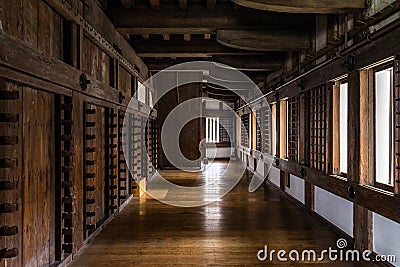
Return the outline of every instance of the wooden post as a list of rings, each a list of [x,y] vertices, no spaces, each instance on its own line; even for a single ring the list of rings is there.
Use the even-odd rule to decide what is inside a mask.
[[[368,71],[356,71],[349,74],[348,79],[348,178],[349,184],[369,184],[371,179],[369,173],[369,135],[369,80]],[[355,248],[361,250],[372,249],[372,212],[369,210],[355,203],[354,202],[353,215],[353,232]]]
[[[300,163],[306,166],[310,166],[310,109],[309,111],[310,103],[310,96],[307,92],[300,95],[300,108],[299,115],[300,119],[299,124],[299,145],[300,159]],[[305,186],[305,204],[306,210],[310,212],[314,211],[314,185],[308,181],[304,180]]]
[[[284,171],[280,170],[280,188],[284,193],[286,190],[286,182],[288,173],[287,173]]]
[[[306,210],[310,212],[314,211],[314,191],[315,193],[314,185],[309,182],[310,181],[305,181],[305,204]]]
[[[279,158],[280,156],[280,103],[277,99],[277,101],[275,105],[275,120],[276,134],[275,138],[276,142],[276,157]]]
[[[325,120],[327,124],[326,141],[326,145],[327,147],[325,153],[326,153],[326,157],[325,157],[327,164],[326,169],[327,173],[332,174],[333,172],[333,159],[334,155],[333,150],[333,140],[334,132],[338,133],[337,128],[335,129],[333,126],[333,114],[334,106],[333,98],[334,84],[332,83],[328,83],[326,88],[327,92],[327,107],[325,116]]]
[[[287,111],[287,101],[285,100],[281,101],[280,102],[280,157],[283,158],[287,158]]]
[[[348,179],[350,183],[358,183],[360,178],[359,168],[360,158],[360,71],[355,71],[350,73],[348,77]]]
[[[373,235],[372,234],[372,212],[369,210],[359,205],[354,204],[354,212],[353,216],[354,224],[353,232],[354,238],[354,245],[356,249],[361,250],[368,250],[366,249],[372,250],[372,244],[373,246],[372,239]]]
[[[331,115],[332,121],[332,157],[332,168],[331,170],[333,174],[339,174],[340,172],[340,130],[341,132],[340,125],[340,82],[336,82],[333,86],[332,99],[332,117]]]
[[[394,91],[393,95],[394,101],[393,105],[394,109],[395,133],[395,139],[400,140],[400,126],[400,69],[400,55],[397,55],[395,59],[394,66]],[[394,168],[395,166],[394,173],[394,192],[395,196],[400,197],[400,169],[399,171],[400,163],[400,149],[396,142],[394,150]]]

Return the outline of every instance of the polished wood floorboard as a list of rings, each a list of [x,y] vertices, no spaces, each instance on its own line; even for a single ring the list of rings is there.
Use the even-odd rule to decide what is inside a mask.
[[[336,240],[340,237],[326,225],[313,217],[282,195],[279,190],[268,184],[254,193],[248,193],[249,178],[244,176],[238,185],[220,201],[204,206],[193,208],[182,208],[167,205],[148,197],[140,200],[133,200],[88,246],[79,257],[74,260],[70,266],[266,266],[270,265],[287,266],[299,266],[312,264],[318,266],[323,264],[327,266],[371,266],[366,264],[357,263],[331,262],[316,263],[267,261],[261,262],[257,260],[256,253],[266,245],[271,249],[281,249],[292,250],[313,249],[320,251],[331,246],[336,249]],[[174,171],[165,171],[165,175],[170,180],[182,185],[193,186],[202,184],[204,177],[210,177],[203,172],[199,174]],[[222,170],[226,165],[222,162],[215,162],[212,168],[218,168]]]

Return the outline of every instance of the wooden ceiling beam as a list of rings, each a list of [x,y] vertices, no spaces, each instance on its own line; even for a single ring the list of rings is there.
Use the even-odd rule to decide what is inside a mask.
[[[199,58],[197,57],[206,58],[216,55],[258,55],[263,54],[263,52],[253,51],[239,50],[223,46],[214,40],[204,40],[203,36],[191,36],[191,42],[184,41],[181,36],[170,36],[170,39],[167,44],[162,38],[157,39],[139,40],[132,41],[130,42],[138,55],[143,58],[148,58],[152,57],[161,58],[169,58],[173,57],[177,58],[181,57],[186,58]]]
[[[297,32],[291,31],[272,31],[250,30],[217,30],[216,41],[225,46],[238,49],[256,51],[299,51],[311,48],[311,38],[310,33],[298,31]]]
[[[293,14],[271,13],[266,14],[264,11],[242,8],[233,9],[228,3],[218,3],[213,11],[207,10],[199,3],[192,3],[189,9],[184,12],[178,8],[176,4],[168,3],[164,3],[161,11],[155,12],[149,7],[137,2],[134,9],[125,9],[121,7],[114,7],[110,8],[110,16],[113,23],[119,32],[127,34],[161,34],[165,33],[170,34],[183,34],[185,33],[198,34],[214,33],[217,29],[232,30],[241,30],[253,29],[272,30],[276,29],[289,30],[310,30],[314,24],[313,15],[305,14]]]
[[[273,12],[296,13],[303,13],[326,14],[341,14],[356,13],[361,11],[366,8],[366,1],[364,0],[341,1],[333,0],[286,0],[284,1],[280,0],[232,0],[235,4],[246,7],[254,9]]]
[[[271,54],[270,55],[246,56],[217,56],[210,58],[206,59],[192,58],[177,58],[179,59],[163,58],[159,59],[155,58],[149,58],[145,59],[145,62],[148,67],[150,71],[159,71],[177,64],[193,61],[200,60],[209,60],[217,63],[221,63],[232,67],[241,71],[264,72],[273,71],[282,69],[284,56],[279,53]]]

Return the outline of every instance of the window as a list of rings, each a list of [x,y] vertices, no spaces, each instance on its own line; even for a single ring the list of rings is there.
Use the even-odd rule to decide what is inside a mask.
[[[309,91],[310,107],[309,105],[310,123],[310,157],[310,166],[315,169],[323,172],[327,172],[327,132],[328,128],[327,123],[327,95],[325,86],[321,86],[313,89]]]
[[[234,118],[219,118],[219,122],[221,126],[220,128],[219,126],[219,143],[221,143],[230,144],[235,142],[235,140],[230,140],[230,137],[235,138],[234,135]]]
[[[263,138],[262,143],[262,151],[271,155],[275,155],[274,154],[273,144],[275,136],[273,136],[273,132],[272,117],[273,116],[272,111],[272,106],[269,108],[264,109],[261,115],[263,127],[262,132]]]
[[[138,92],[137,96],[138,100],[139,101],[143,103],[146,103],[147,88],[143,86],[143,84],[141,82],[137,81],[138,85],[137,88]]]
[[[245,114],[241,116],[241,143],[243,147],[249,147],[249,114]]]
[[[256,149],[257,151],[261,151],[261,142],[262,144],[261,135],[261,109],[258,109],[256,112],[255,129],[256,127]]]
[[[206,119],[206,142],[209,143],[219,143],[219,118],[217,117],[209,117],[207,118]]]
[[[347,81],[337,81],[333,88],[333,110],[332,114],[333,118],[333,163],[332,170],[333,174],[335,174],[343,176],[347,176],[347,151],[348,143],[347,139],[348,127],[348,85]]]
[[[392,125],[394,124],[392,110],[393,80],[393,67],[381,69],[383,68],[375,69],[374,76],[374,97],[375,139],[375,184],[380,185],[393,186],[393,147],[393,129]]]
[[[287,104],[287,145],[288,149],[287,152],[289,160],[297,162],[298,160],[298,156],[299,148],[298,150],[299,142],[299,111],[300,113],[299,104],[299,96],[295,96],[288,99]]]

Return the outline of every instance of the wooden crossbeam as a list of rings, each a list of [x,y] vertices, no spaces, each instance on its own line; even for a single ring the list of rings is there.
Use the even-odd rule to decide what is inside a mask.
[[[212,12],[206,10],[201,3],[191,3],[190,8],[183,12],[179,9],[178,5],[171,3],[163,3],[162,9],[155,13],[152,8],[136,2],[134,9],[128,9],[120,7],[110,7],[110,16],[115,26],[120,33],[131,34],[183,34],[187,33],[196,34],[214,33],[218,29],[230,30],[235,29],[251,29],[274,30],[278,29],[285,30],[310,30],[313,25],[313,15],[305,14],[293,14],[269,13],[268,15],[263,11],[244,8],[233,9],[228,3],[224,4],[218,4]]]

